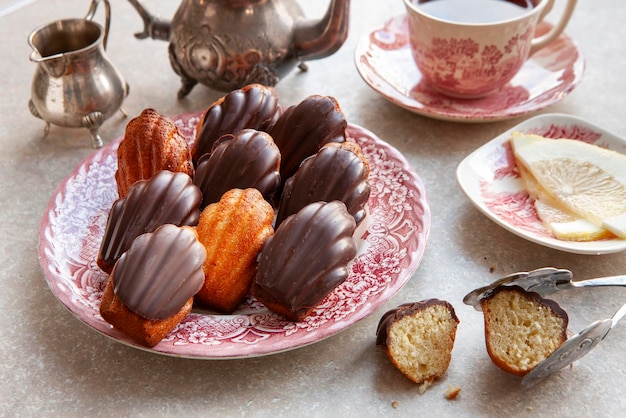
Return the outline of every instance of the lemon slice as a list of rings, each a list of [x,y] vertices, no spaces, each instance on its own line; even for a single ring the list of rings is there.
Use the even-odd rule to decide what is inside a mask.
[[[544,193],[544,203],[597,226],[606,229],[621,238],[626,238],[626,155],[572,139],[548,139],[540,136],[515,133],[511,137],[511,142],[517,163],[532,175],[540,193]]]
[[[584,242],[592,241],[610,238],[614,238],[613,234],[604,228],[598,226],[584,219],[572,215],[543,202],[542,200],[535,200],[534,204],[538,217],[555,238],[562,240]]]
[[[556,238],[562,240],[584,242],[616,237],[611,232],[588,221],[572,213],[552,197],[537,181],[531,173],[526,170],[522,164],[517,164],[519,174],[524,184],[526,190],[534,201],[534,206],[538,217],[542,222],[546,229]],[[521,142],[522,146],[536,140],[536,138],[521,138]],[[515,132],[512,136],[523,135]]]

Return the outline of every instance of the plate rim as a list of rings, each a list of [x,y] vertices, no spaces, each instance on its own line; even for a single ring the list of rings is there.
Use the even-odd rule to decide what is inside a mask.
[[[456,171],[457,185],[473,205],[484,215],[498,225],[512,233],[531,242],[546,247],[570,253],[585,255],[600,255],[616,253],[626,250],[626,240],[616,239],[587,242],[564,241],[551,237],[543,237],[515,227],[498,216],[485,205],[482,199],[473,192],[476,180],[482,177],[472,169],[472,164],[479,156],[487,151],[501,146],[506,143],[512,131],[522,131],[531,127],[535,127],[541,123],[558,121],[562,124],[566,123],[583,125],[590,128],[613,141],[623,143],[626,147],[626,139],[619,136],[581,117],[560,113],[547,113],[530,118],[508,129],[468,154],[458,165]],[[614,245],[601,245],[597,243],[614,243]]]
[[[94,151],[77,164],[67,176],[55,187],[40,221],[38,237],[38,253],[39,263],[46,283],[57,300],[78,320],[100,334],[128,346],[156,354],[180,358],[211,360],[222,360],[258,357],[277,354],[314,344],[344,331],[370,315],[381,305],[401,290],[411,278],[421,263],[427,246],[431,228],[432,216],[427,191],[422,180],[400,151],[367,129],[356,124],[348,123],[348,133],[367,137],[378,148],[384,149],[391,159],[397,160],[401,172],[409,176],[408,182],[413,183],[418,195],[411,198],[410,202],[418,204],[422,211],[420,217],[421,227],[415,230],[417,245],[409,260],[409,264],[400,271],[395,279],[395,288],[391,291],[388,283],[372,303],[367,302],[348,315],[353,318],[346,324],[341,324],[337,331],[332,326],[324,329],[319,338],[314,338],[275,350],[257,351],[246,349],[229,354],[215,355],[209,353],[200,356],[195,351],[191,353],[164,351],[158,349],[159,345],[152,348],[141,346],[105,323],[108,332],[99,329],[87,320],[76,307],[67,301],[68,295],[59,295],[60,291],[52,284],[61,278],[51,277],[51,260],[46,254],[45,234],[49,225],[51,212],[56,208],[56,201],[67,189],[68,183],[91,164],[98,163],[115,151],[122,137],[118,137],[104,147]],[[173,116],[174,120],[184,117],[191,119],[202,112],[189,112]],[[314,330],[309,332],[314,333],[319,331]]]

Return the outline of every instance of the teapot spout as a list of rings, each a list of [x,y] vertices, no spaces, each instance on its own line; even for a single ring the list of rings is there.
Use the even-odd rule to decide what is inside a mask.
[[[337,51],[343,44],[347,38],[349,25],[349,16],[350,0],[332,0],[324,17],[318,21],[305,21],[297,23],[294,32],[294,38],[295,52],[297,59],[304,61],[323,58],[331,55]]]
[[[142,32],[135,33],[135,38],[141,39],[152,38],[150,39],[169,41],[170,37],[170,22],[154,16],[145,8],[140,0],[129,0],[130,4],[135,8],[142,19],[144,24],[144,28]]]

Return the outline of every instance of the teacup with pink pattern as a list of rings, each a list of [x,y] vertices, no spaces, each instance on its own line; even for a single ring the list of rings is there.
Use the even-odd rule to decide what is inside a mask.
[[[456,98],[479,98],[498,91],[515,76],[529,56],[554,40],[562,33],[574,10],[577,0],[567,0],[558,22],[544,35],[535,38],[536,26],[552,8],[555,0],[404,0],[408,15],[410,43],[413,57],[425,81],[442,93]]]

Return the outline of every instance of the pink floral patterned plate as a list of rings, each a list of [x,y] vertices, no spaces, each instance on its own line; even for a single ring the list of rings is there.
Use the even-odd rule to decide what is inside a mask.
[[[572,116],[560,114],[544,114],[527,120],[503,133],[473,152],[460,163],[457,169],[457,179],[459,186],[476,207],[489,218],[512,233],[538,244],[571,253],[597,255],[618,252],[626,249],[626,240],[618,239],[610,239],[588,242],[575,242],[558,240],[544,227],[537,215],[532,201],[525,189],[517,169],[509,141],[510,133],[516,131],[536,134],[552,138],[569,138],[579,140],[615,150],[626,154],[626,140],[611,133],[582,119]]]
[[[362,38],[355,49],[355,64],[361,76],[368,85],[393,103],[421,115],[442,120],[466,122],[484,122],[502,120],[516,117],[545,108],[560,101],[578,85],[582,79],[585,65],[582,53],[572,39],[564,34],[529,59],[515,77],[499,92],[480,99],[455,99],[441,94],[425,83],[413,59],[409,45],[407,16],[403,15],[387,21],[383,27],[376,29]],[[538,33],[545,33],[551,28],[551,23],[543,22],[537,28]]]
[[[41,223],[39,237],[39,258],[47,282],[54,295],[79,319],[99,332],[120,342],[156,353],[189,358],[212,359],[240,358],[267,355],[304,346],[334,335],[367,316],[402,288],[417,268],[424,253],[430,229],[431,216],[423,183],[398,151],[361,127],[349,124],[348,135],[361,146],[370,163],[371,196],[368,202],[368,215],[355,234],[359,245],[359,253],[352,263],[349,278],[323,301],[304,322],[290,322],[271,312],[249,297],[233,315],[223,315],[205,311],[195,310],[159,344],[151,349],[139,346],[105,322],[99,314],[99,306],[107,276],[97,266],[96,259],[109,210],[117,195],[114,173],[117,167],[117,149],[120,138],[89,156],[58,187],[52,196]],[[175,116],[175,121],[190,140],[194,137],[200,113]]]

